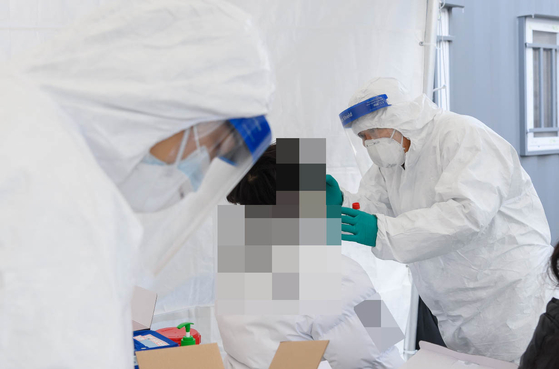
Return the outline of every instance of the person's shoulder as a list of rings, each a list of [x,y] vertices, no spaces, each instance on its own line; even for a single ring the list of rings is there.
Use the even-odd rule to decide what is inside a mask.
[[[434,125],[440,147],[468,147],[472,153],[478,151],[485,152],[489,149],[505,152],[509,152],[511,156],[515,156],[516,152],[510,143],[481,121],[471,116],[457,114],[452,112],[443,112]]]
[[[548,314],[556,319],[558,327],[559,325],[559,299],[553,298],[552,298],[547,305],[546,310],[546,314]]]
[[[446,111],[436,117],[435,120],[434,131],[440,136],[449,135],[459,137],[470,134],[478,134],[487,128],[482,122],[475,118],[470,116],[458,114],[452,112]]]
[[[435,120],[433,140],[446,152],[453,152],[461,148],[468,148],[468,152],[475,153],[491,147],[498,149],[510,148],[510,144],[481,121],[471,116],[457,114],[452,112],[445,112],[439,116]]]
[[[313,326],[315,331],[320,331],[322,335],[326,334],[336,327],[341,324],[353,324],[350,317],[356,314],[354,308],[364,301],[372,298],[377,294],[365,270],[354,260],[344,255],[341,255],[341,314],[325,315],[312,316]]]

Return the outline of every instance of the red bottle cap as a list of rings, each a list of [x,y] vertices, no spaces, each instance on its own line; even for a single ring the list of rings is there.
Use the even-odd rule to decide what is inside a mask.
[[[360,209],[360,204],[357,202],[356,202],[352,204],[352,208],[358,210]]]

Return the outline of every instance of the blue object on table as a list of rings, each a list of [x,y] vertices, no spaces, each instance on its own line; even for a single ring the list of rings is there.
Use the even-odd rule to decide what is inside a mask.
[[[141,330],[133,332],[134,351],[141,351],[173,347],[178,347],[178,344],[157,332],[150,330]],[[136,356],[134,353],[134,365],[135,369],[139,369],[136,358]]]

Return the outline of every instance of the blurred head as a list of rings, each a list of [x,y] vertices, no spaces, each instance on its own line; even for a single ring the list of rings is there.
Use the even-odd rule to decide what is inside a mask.
[[[227,197],[228,201],[233,204],[246,205],[276,205],[276,144],[272,143],[250,170],[230,193]]]

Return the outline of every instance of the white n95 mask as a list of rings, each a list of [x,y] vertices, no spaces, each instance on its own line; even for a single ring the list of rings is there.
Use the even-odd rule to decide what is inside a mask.
[[[403,146],[403,135],[400,143],[399,143],[393,139],[396,130],[394,130],[390,138],[382,138],[367,140],[364,143],[369,155],[371,159],[377,166],[385,168],[395,167],[404,163],[405,159],[405,152]]]

